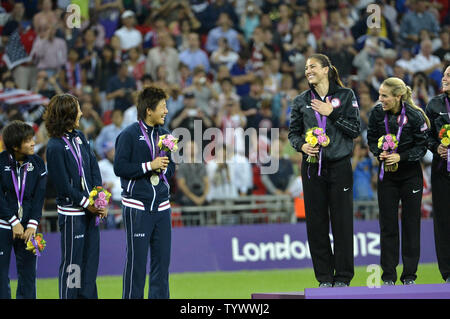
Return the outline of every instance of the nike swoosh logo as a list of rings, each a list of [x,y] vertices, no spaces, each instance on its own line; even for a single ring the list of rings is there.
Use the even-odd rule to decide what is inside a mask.
[[[448,113],[446,112],[439,112],[440,115],[448,115]]]
[[[344,188],[344,192],[348,191],[350,189],[348,188]]]
[[[417,190],[414,190],[412,191],[413,193],[414,194],[419,192],[420,190],[421,189]]]
[[[306,108],[312,108],[312,106],[310,105],[306,105]]]

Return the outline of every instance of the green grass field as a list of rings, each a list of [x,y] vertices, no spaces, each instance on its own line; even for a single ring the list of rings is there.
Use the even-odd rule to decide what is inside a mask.
[[[302,291],[306,288],[313,288],[318,287],[312,269],[297,269],[293,270],[276,270],[254,271],[220,272],[186,273],[171,274],[170,279],[171,298],[178,299],[250,299],[252,293],[263,292],[283,292]],[[99,292],[99,299],[121,299],[122,287],[122,276],[103,276],[96,279]],[[430,284],[443,283],[436,264],[419,264],[417,284]],[[58,299],[58,285],[56,277],[51,279],[37,279],[37,294],[39,299]],[[366,266],[355,267],[355,275],[351,286],[366,286],[367,277],[372,274],[366,271]],[[11,281],[11,290],[14,299],[17,281]],[[398,273],[400,277],[402,267],[398,266]],[[147,297],[148,285],[147,280],[145,295]]]

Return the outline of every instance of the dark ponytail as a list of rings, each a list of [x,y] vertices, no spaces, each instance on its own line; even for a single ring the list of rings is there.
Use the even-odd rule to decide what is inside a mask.
[[[328,78],[328,79],[330,83],[334,83],[339,86],[344,87],[344,86],[339,76],[339,73],[335,66],[333,65],[332,64],[328,56],[327,56],[323,54],[315,53],[317,54],[313,54],[307,59],[314,59],[318,61],[322,67],[329,67]]]

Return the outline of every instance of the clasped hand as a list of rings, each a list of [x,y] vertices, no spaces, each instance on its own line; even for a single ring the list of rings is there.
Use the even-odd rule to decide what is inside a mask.
[[[384,160],[386,165],[392,165],[399,162],[400,160],[400,155],[397,153],[393,153],[389,154],[387,151],[383,151],[380,155],[379,158],[382,162]]]
[[[330,101],[329,97],[327,97],[326,100],[326,102],[323,102],[317,99],[313,99],[311,102],[311,106],[313,110],[318,112],[320,114],[325,116],[329,116],[332,112],[333,111],[333,107]]]

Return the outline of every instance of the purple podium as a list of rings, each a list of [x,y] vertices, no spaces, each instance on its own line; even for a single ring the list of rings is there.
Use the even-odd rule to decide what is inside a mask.
[[[428,284],[424,285],[412,285],[406,286],[402,285],[392,286],[384,286],[371,288],[367,287],[353,287],[331,288],[307,288],[302,292],[261,293],[256,293],[252,294],[252,299],[450,299],[450,284]]]

